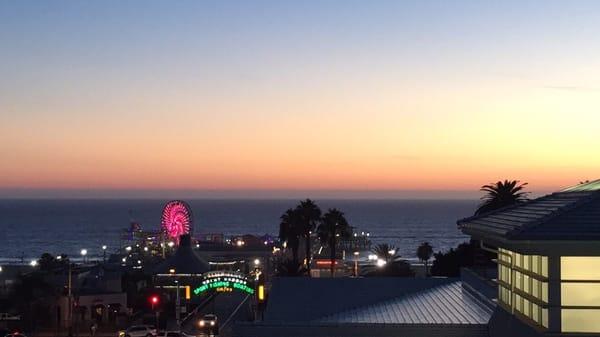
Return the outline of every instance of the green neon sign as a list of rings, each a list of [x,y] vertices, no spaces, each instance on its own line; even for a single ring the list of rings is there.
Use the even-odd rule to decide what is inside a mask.
[[[245,292],[252,295],[255,291],[253,287],[249,286],[247,279],[244,275],[228,272],[210,272],[205,275],[201,285],[195,288],[192,292],[196,295],[200,295],[210,290],[213,290],[219,292],[230,292],[234,290]]]

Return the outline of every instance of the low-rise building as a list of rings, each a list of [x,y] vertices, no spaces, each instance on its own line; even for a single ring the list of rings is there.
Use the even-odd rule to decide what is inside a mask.
[[[459,226],[463,232],[482,242],[482,248],[497,251],[498,273],[497,284],[499,308],[490,321],[490,336],[571,335],[600,335],[600,180],[583,184],[520,204],[458,221]]]

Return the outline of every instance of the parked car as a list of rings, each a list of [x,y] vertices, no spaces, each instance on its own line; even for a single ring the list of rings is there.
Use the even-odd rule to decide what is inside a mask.
[[[200,332],[207,334],[217,335],[219,334],[219,330],[218,319],[216,315],[212,314],[208,314],[204,316],[199,320],[198,324]]]
[[[157,337],[157,331],[153,326],[147,325],[134,325],[136,326],[132,326],[125,330],[119,332],[119,337]]]

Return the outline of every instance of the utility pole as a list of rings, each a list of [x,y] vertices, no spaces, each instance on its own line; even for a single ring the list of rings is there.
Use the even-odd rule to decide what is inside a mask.
[[[177,325],[179,332],[181,332],[180,311],[180,289],[179,280],[174,281],[176,282],[176,308],[175,312]]]
[[[73,328],[72,324],[73,320],[72,307],[73,307],[72,298],[72,264],[69,260],[68,279],[68,335],[69,337],[73,336]]]

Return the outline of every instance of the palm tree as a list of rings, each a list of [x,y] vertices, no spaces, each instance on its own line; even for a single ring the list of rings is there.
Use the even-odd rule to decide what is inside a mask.
[[[301,234],[298,227],[299,221],[299,217],[298,212],[294,209],[288,209],[281,217],[279,236],[281,242],[285,242],[287,246],[289,246],[292,251],[293,261],[298,261],[299,238]]]
[[[417,256],[420,260],[424,262],[425,268],[425,276],[428,276],[428,260],[432,258],[433,253],[433,249],[431,245],[427,242],[423,242],[417,249]]]
[[[327,210],[329,211],[322,216],[321,223],[317,230],[320,241],[325,245],[329,246],[331,263],[330,267],[331,269],[331,277],[334,277],[335,272],[336,254],[336,248],[338,237],[344,238],[348,238],[352,236],[352,229],[345,217],[343,212],[342,212],[334,208]]]
[[[310,272],[310,267],[312,251],[311,250],[311,234],[315,229],[317,224],[321,218],[321,210],[311,199],[307,199],[299,204],[296,209],[299,219],[300,232],[305,239],[306,259],[306,264],[309,274]]]
[[[527,183],[520,184],[519,180],[504,180],[482,186],[480,191],[487,193],[481,198],[482,202],[474,214],[479,215],[487,213],[494,210],[513,205],[526,201],[528,192],[523,191]]]

